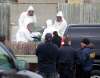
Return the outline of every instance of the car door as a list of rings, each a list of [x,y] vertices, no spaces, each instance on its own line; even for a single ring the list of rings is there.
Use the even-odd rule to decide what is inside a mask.
[[[7,47],[5,47],[1,42],[0,44],[0,69],[5,70],[9,70],[13,68],[16,68],[14,61],[11,55],[9,54],[11,53],[8,53]]]
[[[75,48],[79,48],[80,46],[80,40],[83,38],[88,38],[92,41],[91,42],[95,44],[95,48],[98,50],[100,50],[100,40],[99,42],[100,38],[100,34],[99,36],[100,31],[100,27],[96,26],[71,26],[73,27],[69,27],[68,32],[67,34],[71,36],[72,42],[72,46]]]

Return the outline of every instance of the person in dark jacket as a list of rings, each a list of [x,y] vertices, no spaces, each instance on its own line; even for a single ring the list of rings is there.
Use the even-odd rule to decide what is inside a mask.
[[[52,34],[48,33],[45,35],[45,42],[38,45],[36,52],[36,54],[38,58],[38,63],[39,73],[45,78],[57,78],[56,69],[56,63],[58,51],[58,47],[54,44],[52,42]]]
[[[74,74],[73,75],[74,72],[74,68],[73,70],[74,66],[74,65],[76,57],[76,51],[70,46],[72,45],[69,45],[70,38],[66,37],[62,38],[64,39],[64,45],[59,49],[58,62],[58,72],[60,76],[60,78],[73,78]]]
[[[53,37],[52,42],[58,46],[59,48],[61,45],[61,37],[59,36],[57,31],[54,31],[53,33]]]
[[[81,76],[80,74],[81,78],[90,78],[90,73],[93,67],[92,64],[93,66],[93,62],[94,54],[92,48],[90,46],[90,40],[87,38],[83,38],[85,39],[82,39],[80,43],[80,47],[81,47],[79,51],[79,58],[80,66],[80,70],[81,74],[80,72]],[[91,55],[92,55],[92,56],[91,57]]]

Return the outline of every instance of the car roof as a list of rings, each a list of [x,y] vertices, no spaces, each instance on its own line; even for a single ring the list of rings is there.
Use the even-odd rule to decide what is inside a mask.
[[[68,27],[100,27],[100,24],[69,24]]]

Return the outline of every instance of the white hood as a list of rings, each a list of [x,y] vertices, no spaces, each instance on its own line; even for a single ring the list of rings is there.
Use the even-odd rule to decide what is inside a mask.
[[[19,26],[19,28],[26,28],[27,24],[29,21],[34,23],[34,27],[37,22],[37,19],[35,14],[35,12],[33,16],[30,16],[26,13],[30,10],[33,10],[34,12],[34,8],[31,6],[29,6],[29,9],[28,7],[27,11],[21,13],[21,14],[18,20]]]
[[[59,16],[62,17],[62,22],[64,22],[65,21],[62,11],[58,11],[57,15],[55,16]]]
[[[63,17],[63,15],[62,11],[59,11],[57,14],[57,16],[59,16]]]
[[[34,7],[30,5],[27,10],[27,12],[31,10],[34,11]]]
[[[62,11],[58,11],[57,15],[55,16],[61,16],[62,17],[62,21],[60,22],[58,22],[56,18],[54,25],[55,29],[57,29],[58,34],[61,36],[63,36],[63,34],[66,28],[67,24],[66,20],[64,18]]]

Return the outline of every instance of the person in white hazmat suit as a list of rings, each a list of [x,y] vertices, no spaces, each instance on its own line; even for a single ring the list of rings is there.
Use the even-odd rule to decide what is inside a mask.
[[[34,25],[35,26],[37,22],[37,19],[34,11],[34,7],[30,6],[29,7],[27,10],[27,11],[21,13],[21,14],[18,20],[19,25],[19,29],[22,28],[27,28],[25,26],[25,22],[30,20],[33,21]]]
[[[44,30],[43,34],[41,38],[42,38],[42,41],[44,41],[45,37],[46,34],[49,33],[53,34],[54,31],[56,31],[55,27],[53,26],[51,18],[50,20],[49,18],[46,22],[46,26],[47,26]]]
[[[55,29],[57,29],[58,35],[62,37],[63,37],[63,35],[67,26],[67,23],[65,19],[64,18],[62,11],[58,11],[54,25]]]
[[[17,47],[19,51],[19,48],[21,52],[25,54],[29,54],[32,53],[31,48],[31,46],[30,45],[33,40],[32,35],[31,37],[32,29],[32,25],[33,27],[32,23],[33,24],[30,20],[25,23],[26,28],[22,28],[18,29],[16,36],[16,40],[18,44]]]
[[[33,23],[29,21],[28,21],[25,23],[26,25],[25,24],[26,28],[22,28],[18,29],[16,36],[16,40],[17,42],[21,42],[26,43],[33,40],[33,38],[31,36],[32,31],[32,27]]]

